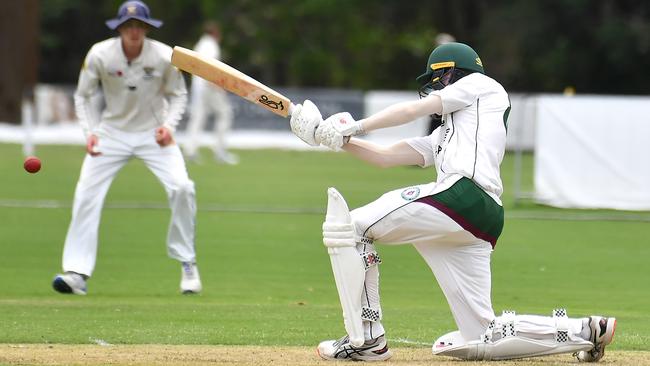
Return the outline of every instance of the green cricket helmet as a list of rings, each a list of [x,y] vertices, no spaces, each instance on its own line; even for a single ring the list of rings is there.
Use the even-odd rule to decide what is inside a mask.
[[[415,79],[422,85],[425,84],[433,79],[433,75],[435,71],[448,68],[463,69],[472,72],[484,73],[484,69],[480,58],[476,52],[469,46],[463,43],[449,42],[436,47],[429,56],[426,68],[425,73]]]
[[[419,93],[421,98],[425,97],[434,90],[440,90],[466,76],[472,73],[477,72],[484,74],[483,65],[477,53],[469,46],[463,43],[449,42],[441,45],[435,48],[429,56],[425,73],[416,78],[420,85]]]

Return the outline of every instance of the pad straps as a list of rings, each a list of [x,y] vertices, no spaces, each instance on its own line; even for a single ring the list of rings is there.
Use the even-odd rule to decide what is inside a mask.
[[[358,244],[357,248],[361,247],[359,251],[365,270],[368,271],[368,269],[381,263],[382,262],[373,244],[373,240],[367,237],[363,236],[364,237],[357,236],[356,240]]]
[[[516,317],[515,311],[511,310],[504,310],[501,316],[494,319],[489,323],[487,328],[485,332],[481,337],[481,341],[484,343],[490,343],[493,341],[495,332],[501,337],[494,340],[505,338],[517,336]]]
[[[561,343],[565,343],[569,341],[569,322],[566,310],[563,308],[553,309],[552,314],[553,318],[555,321],[556,332],[555,333],[555,338],[556,342]]]

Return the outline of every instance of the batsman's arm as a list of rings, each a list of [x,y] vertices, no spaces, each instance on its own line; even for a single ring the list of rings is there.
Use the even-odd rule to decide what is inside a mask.
[[[364,119],[358,121],[361,125],[363,131],[368,132],[379,129],[402,125],[412,121],[418,118],[434,114],[442,114],[442,102],[439,96],[432,94],[425,98],[414,101],[401,102],[390,106]]]
[[[347,144],[343,145],[342,149],[362,160],[379,167],[386,168],[396,166],[409,166],[416,165],[423,166],[425,162],[423,156],[405,141],[400,141],[388,146],[384,146],[373,143],[369,141],[356,138],[352,138]]]

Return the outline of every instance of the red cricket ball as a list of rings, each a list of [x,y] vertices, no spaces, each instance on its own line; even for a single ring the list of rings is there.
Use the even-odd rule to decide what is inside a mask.
[[[35,173],[39,171],[41,167],[41,163],[40,159],[34,156],[30,156],[25,159],[24,164],[24,168],[27,172],[31,173]]]

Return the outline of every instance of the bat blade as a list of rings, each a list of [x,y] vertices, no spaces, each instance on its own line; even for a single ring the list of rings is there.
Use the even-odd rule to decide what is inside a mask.
[[[291,101],[285,96],[236,69],[216,59],[204,56],[194,51],[181,47],[177,46],[173,48],[171,63],[179,69],[198,76],[219,86],[224,89],[237,95],[270,111],[283,117],[289,117],[292,106]]]

